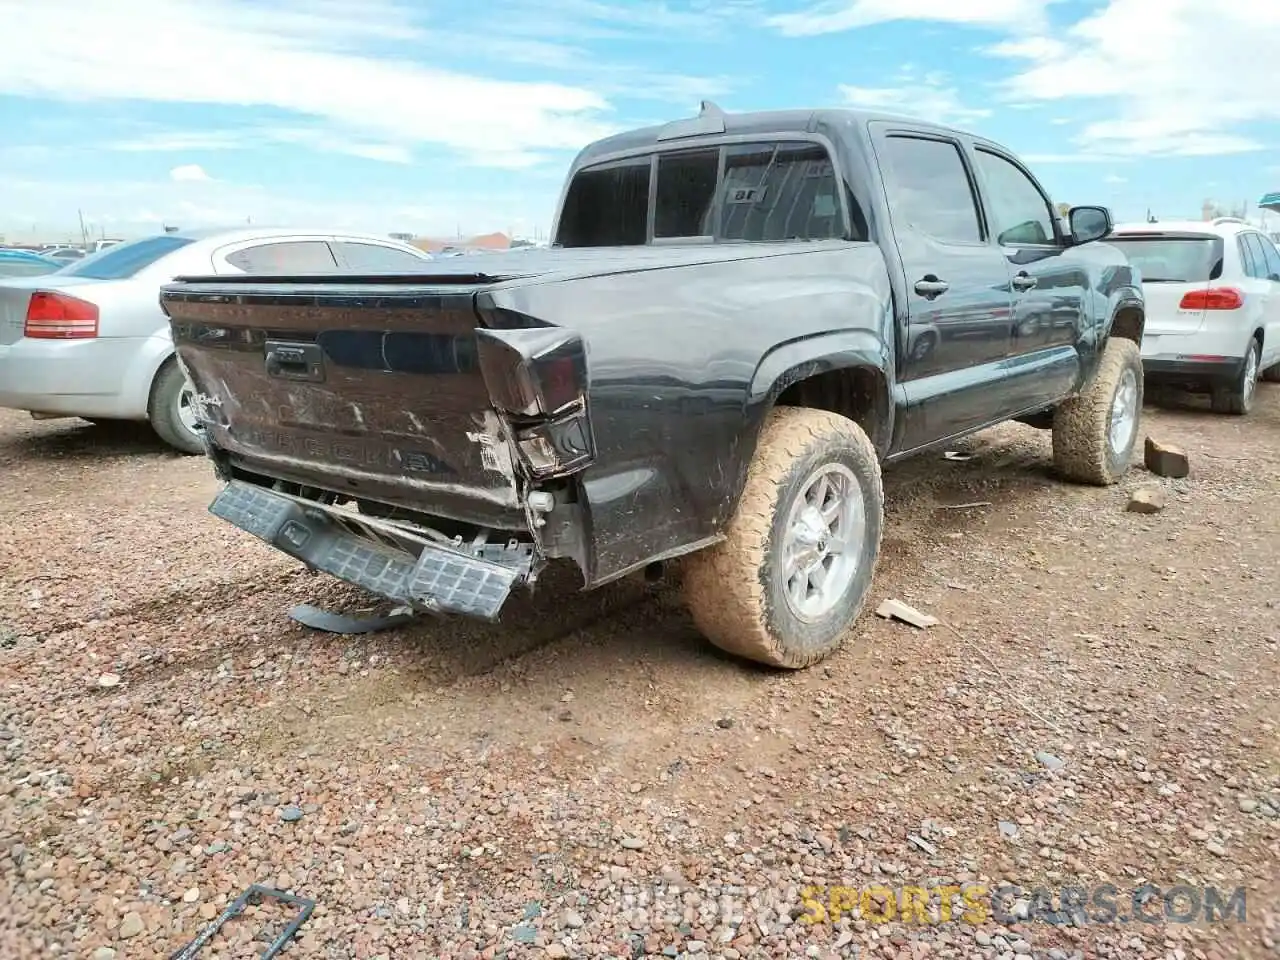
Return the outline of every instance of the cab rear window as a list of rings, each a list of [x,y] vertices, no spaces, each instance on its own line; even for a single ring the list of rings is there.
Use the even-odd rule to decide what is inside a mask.
[[[761,242],[832,239],[846,236],[839,183],[831,160],[822,144],[803,141],[763,142],[667,151],[583,169],[574,176],[567,193],[555,241],[563,246],[627,246],[674,240]],[[854,224],[865,225],[866,218],[853,208]],[[855,205],[852,195],[845,192],[850,206]],[[865,239],[865,229],[858,231],[857,239]]]

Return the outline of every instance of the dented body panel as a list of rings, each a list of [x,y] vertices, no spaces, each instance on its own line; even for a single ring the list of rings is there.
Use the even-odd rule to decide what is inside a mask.
[[[846,111],[789,112],[719,118],[688,135],[659,127],[621,134],[585,147],[570,169],[565,190],[578,172],[687,148],[719,151],[718,185],[723,186],[729,150],[765,139],[821,146],[837,188],[819,219],[839,218],[838,238],[791,240],[791,207],[781,236],[753,242],[710,237],[658,241],[652,205],[646,241],[623,246],[578,245],[437,260],[413,275],[181,278],[161,291],[179,358],[193,383],[218,476],[237,485],[220,508],[243,530],[258,513],[291,518],[299,544],[287,539],[285,520],[253,532],[314,567],[310,543],[323,542],[330,567],[356,549],[343,539],[382,536],[376,528],[357,530],[332,511],[345,500],[409,533],[390,540],[399,591],[416,597],[432,576],[395,551],[434,555],[462,586],[508,560],[527,582],[546,558],[572,558],[589,587],[716,542],[734,512],[765,416],[778,401],[825,405],[857,418],[883,460],[895,459],[1006,419],[1040,414],[1087,383],[1118,312],[1142,303],[1124,255],[1100,243],[1082,251],[1060,235],[1034,251],[1004,249],[989,236],[942,261],[953,291],[935,302],[919,279],[938,246],[893,216],[882,163],[885,140],[903,133],[950,140],[969,165],[975,150],[1000,148],[955,131]],[[289,502],[245,491],[243,483],[319,504],[310,514]],[[428,530],[448,543],[430,551],[406,546]],[[984,225],[991,217],[985,182],[974,181]],[[736,191],[745,211],[759,199],[754,188]],[[492,534],[508,546],[480,545]],[[1030,272],[1042,290],[1024,285]],[[730,200],[713,201],[719,216]]]
[[[831,242],[660,250],[648,258],[556,251],[545,258],[585,261],[597,272],[560,264],[540,275],[538,254],[519,254],[520,275],[446,295],[431,286],[430,275],[378,285],[300,283],[185,283],[165,291],[177,352],[206,406],[208,439],[240,470],[500,530],[532,531],[521,498],[509,427],[493,409],[476,352],[476,329],[570,328],[585,343],[590,370],[587,393],[596,459],[574,480],[575,522],[591,532],[573,551],[588,584],[602,583],[647,562],[713,540],[735,505],[761,419],[787,378],[835,362],[884,368],[891,358],[891,301],[883,255],[874,243]],[[263,357],[269,343],[314,343],[322,352],[320,380],[273,377]],[[485,269],[500,271],[499,256],[487,255]],[[779,318],[785,318],[786,340],[779,344]]]

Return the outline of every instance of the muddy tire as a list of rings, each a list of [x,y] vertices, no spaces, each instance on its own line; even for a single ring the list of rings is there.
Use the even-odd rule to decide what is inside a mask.
[[[184,405],[189,403],[186,378],[174,359],[169,359],[161,368],[153,384],[148,409],[148,419],[153,429],[162,441],[179,452],[190,455],[204,454],[205,450],[201,434],[184,420]]]
[[[1213,386],[1211,397],[1211,405],[1214,412],[1240,416],[1248,414],[1252,409],[1259,373],[1258,369],[1262,344],[1254,337],[1250,342],[1241,365],[1241,369],[1235,380],[1231,384]]]
[[[725,529],[725,541],[684,558],[683,595],[698,628],[712,643],[728,653],[771,666],[798,670],[824,659],[839,648],[845,634],[863,608],[874,574],[883,528],[883,495],[879,462],[872,444],[857,424],[832,412],[779,406],[767,416],[735,515]]]
[[[1106,344],[1095,376],[1080,394],[1060,404],[1055,410],[1052,431],[1053,460],[1057,472],[1066,479],[1076,482],[1104,486],[1118,482],[1127,471],[1140,430],[1144,383],[1140,347],[1131,340],[1112,336]]]

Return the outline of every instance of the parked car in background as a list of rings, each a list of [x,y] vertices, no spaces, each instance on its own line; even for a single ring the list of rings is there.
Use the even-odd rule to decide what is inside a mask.
[[[203,452],[202,433],[191,409],[191,391],[175,358],[169,324],[158,303],[159,287],[180,274],[311,274],[340,271],[349,274],[416,271],[433,258],[408,244],[372,235],[259,228],[168,233],[112,245],[47,275],[0,279],[0,407],[26,410],[41,416],[76,416],[92,421],[147,420],[166,443],[190,455]]]
[[[61,269],[67,264],[42,254],[22,249],[0,249],[0,278],[45,275]]]
[[[1170,383],[1211,394],[1214,411],[1240,415],[1249,413],[1259,377],[1280,382],[1280,252],[1270,237],[1239,218],[1221,217],[1211,221],[1133,223],[1117,226],[1107,242],[1121,249],[1141,274],[1147,306],[1147,324],[1142,346],[1144,370],[1149,381]]]
[[[75,247],[63,245],[55,245],[40,249],[42,255],[56,259],[65,263],[81,259],[86,255],[85,251]]]

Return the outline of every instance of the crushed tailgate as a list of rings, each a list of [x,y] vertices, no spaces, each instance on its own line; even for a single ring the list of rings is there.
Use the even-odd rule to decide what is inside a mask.
[[[489,515],[496,509],[518,514],[518,491],[501,419],[495,414],[477,358],[475,293],[497,277],[470,276],[425,278],[417,284],[400,277],[382,278],[381,284],[344,276],[340,288],[315,281],[254,280],[252,285],[193,279],[164,287],[161,300],[170,318],[176,349],[192,383],[211,443],[245,467],[387,502],[421,500],[424,494],[441,503],[446,514],[466,513],[460,502],[483,502]]]

